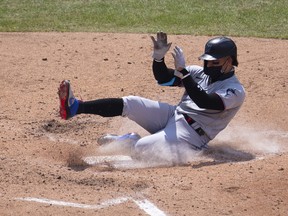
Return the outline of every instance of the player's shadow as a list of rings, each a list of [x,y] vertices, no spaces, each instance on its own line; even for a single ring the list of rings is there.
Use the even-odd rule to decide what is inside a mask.
[[[203,151],[203,156],[209,160],[207,161],[201,161],[200,163],[192,165],[193,168],[200,168],[206,166],[216,165],[226,163],[234,163],[248,161],[255,159],[255,155],[251,153],[236,149],[231,146],[227,144],[223,144],[221,145],[211,146],[207,149]]]

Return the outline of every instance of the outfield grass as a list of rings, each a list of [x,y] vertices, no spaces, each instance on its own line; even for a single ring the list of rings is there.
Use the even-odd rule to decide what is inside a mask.
[[[121,32],[154,33],[160,30],[166,31],[170,34],[214,35],[223,34],[233,36],[249,36],[258,37],[281,38],[288,39],[288,0],[0,0],[0,31],[4,32],[25,31],[23,32],[53,31],[76,32]]]

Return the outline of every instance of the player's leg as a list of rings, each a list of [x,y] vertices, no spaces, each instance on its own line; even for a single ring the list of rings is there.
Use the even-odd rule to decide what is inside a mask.
[[[78,114],[96,114],[105,117],[121,116],[126,116],[130,119],[134,121],[145,129],[150,133],[154,133],[164,128],[166,125],[170,117],[174,115],[175,106],[172,106],[168,104],[139,97],[135,96],[129,96],[121,98],[111,98],[94,100],[92,101],[82,102],[75,98],[71,89],[70,81],[64,80],[60,85],[58,93],[60,101],[60,114],[63,119],[68,119]]]
[[[158,132],[144,137],[138,140],[132,149],[132,157],[133,157],[139,160],[144,161],[147,163],[152,162],[163,163],[167,165],[171,165],[178,164],[179,158],[178,159],[177,148],[177,142],[170,142],[166,139],[166,135],[168,135],[163,131],[165,130],[162,130]]]
[[[110,117],[121,116],[123,111],[123,99],[121,98],[103,98],[105,99],[100,99],[89,101],[83,102],[79,102],[79,107],[77,111],[77,114],[92,114],[99,115],[103,117]]]
[[[141,159],[142,158],[145,160],[160,160],[169,162],[173,164],[177,164],[186,163],[194,157],[193,152],[199,152],[201,149],[206,147],[207,140],[199,136],[187,123],[182,114],[175,113],[175,115],[169,119],[169,121],[164,129],[156,133],[142,138],[138,140],[134,147],[135,154]]]
[[[122,115],[127,117],[135,122],[146,130],[152,134],[157,132],[163,129],[167,124],[170,118],[174,115],[175,107],[166,103],[163,103],[136,96],[128,96],[123,98],[124,104],[123,113]]]
[[[175,107],[168,104],[157,102],[159,101],[154,101],[147,99],[135,96],[128,96],[123,98],[124,104],[123,111],[122,115],[127,117],[134,121],[145,129],[152,134],[157,132],[165,128],[170,118],[174,116]],[[108,143],[114,141],[121,141],[125,140],[130,143],[136,143],[141,137],[137,134],[133,133],[129,133],[122,136],[107,134],[99,138],[98,142],[99,144]]]
[[[175,106],[135,96],[129,96],[121,98],[112,98],[100,99],[92,101],[82,102],[75,98],[71,89],[70,82],[65,79],[60,85],[58,93],[60,101],[60,114],[63,119],[68,119],[78,114],[94,114],[99,115],[104,117],[125,116],[134,121],[145,129],[150,133],[154,133],[164,128],[169,120],[174,114]]]

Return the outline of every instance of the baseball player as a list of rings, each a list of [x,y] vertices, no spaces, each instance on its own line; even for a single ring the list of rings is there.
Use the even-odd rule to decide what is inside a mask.
[[[133,140],[132,144],[133,152],[141,158],[161,158],[165,152],[155,151],[154,146],[160,143],[168,147],[172,161],[177,164],[185,162],[185,150],[187,147],[196,151],[206,148],[209,141],[215,138],[217,134],[225,128],[235,115],[243,103],[245,96],[245,92],[243,87],[235,75],[235,69],[238,65],[236,44],[229,37],[217,37],[208,41],[205,46],[205,52],[198,58],[204,61],[203,67],[194,65],[186,65],[185,58],[182,49],[176,46],[173,51],[174,65],[174,69],[170,68],[166,66],[164,57],[170,48],[172,43],[167,43],[167,34],[163,32],[158,32],[156,38],[151,36],[153,44],[153,74],[159,85],[165,86],[180,87],[184,89],[184,93],[177,106],[136,96],[127,96],[120,98],[109,98],[83,102],[75,98],[71,89],[70,82],[66,80],[61,82],[58,93],[60,100],[60,114],[63,119],[68,119],[79,114],[94,114],[106,117],[120,116],[127,117],[148,131],[150,135],[141,138],[138,134],[130,133],[123,136],[110,135],[107,139]]]

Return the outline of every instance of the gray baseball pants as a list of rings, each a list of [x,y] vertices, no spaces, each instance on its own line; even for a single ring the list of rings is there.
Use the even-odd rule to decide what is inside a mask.
[[[183,115],[176,111],[176,106],[170,105],[166,103],[163,103],[136,96],[127,96],[123,97],[124,105],[122,116],[126,117],[135,122],[149,132],[151,135],[146,136],[138,140],[135,145],[135,152],[140,154],[148,159],[155,158],[166,160],[172,160],[173,163],[185,163],[187,159],[189,152],[196,150],[200,150],[204,147],[206,147],[207,141],[198,135],[195,131],[186,121]]]

